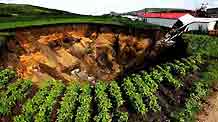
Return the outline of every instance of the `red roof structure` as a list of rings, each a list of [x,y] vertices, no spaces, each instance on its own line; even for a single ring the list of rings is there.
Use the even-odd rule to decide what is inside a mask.
[[[170,12],[168,13],[144,13],[144,17],[147,18],[155,18],[170,19],[178,19],[183,16],[189,13],[180,13],[182,12],[178,13]]]

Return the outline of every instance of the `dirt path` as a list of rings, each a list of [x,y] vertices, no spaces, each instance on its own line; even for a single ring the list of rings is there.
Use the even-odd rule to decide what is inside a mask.
[[[197,122],[218,122],[218,90],[217,90],[213,92],[207,99],[203,104],[203,106],[201,110],[197,115]]]

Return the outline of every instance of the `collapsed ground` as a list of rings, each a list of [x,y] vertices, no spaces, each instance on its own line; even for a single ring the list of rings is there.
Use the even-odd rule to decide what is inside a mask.
[[[161,121],[186,121],[195,120],[194,113],[199,109],[202,98],[208,95],[209,88],[215,84],[217,79],[217,47],[218,39],[206,36],[201,36],[185,35],[185,40],[187,52],[184,49],[184,43],[179,43],[180,45],[176,48],[168,49],[159,55],[160,48],[154,48],[156,43],[152,41],[155,37],[147,37],[142,34],[142,42],[151,42],[146,46],[140,49],[144,51],[143,58],[143,63],[139,63],[139,69],[144,69],[134,73],[130,71],[123,79],[119,79],[108,84],[105,82],[99,82],[94,86],[87,85],[82,86],[78,86],[74,84],[70,84],[66,86],[62,83],[57,81],[53,81],[41,88],[36,88],[34,84],[39,82],[40,80],[36,80],[33,84],[29,81],[19,81],[9,84],[6,82],[2,89],[3,90],[0,102],[1,107],[5,107],[4,111],[0,111],[2,121],[14,120],[19,122],[22,121],[61,121],[101,121],[105,122],[112,121],[128,121],[132,122]],[[67,49],[67,45],[61,43],[65,40],[62,36],[75,39],[75,33],[70,33],[64,34],[56,33],[54,34],[44,34],[49,36],[40,37],[36,39],[38,49],[35,52],[35,45],[31,42],[27,41],[18,41],[19,45],[27,46],[24,51],[29,53],[21,53],[21,58],[26,56],[32,58],[31,54],[39,53],[45,51],[46,53],[32,62],[28,62],[26,67],[38,65],[35,67],[30,67],[29,72],[20,73],[19,76],[25,77],[25,73],[31,76],[33,72],[44,70],[42,73],[46,73],[48,76],[59,79],[63,78],[55,75],[60,75],[56,71],[66,71],[60,69],[64,66],[58,66],[58,68],[50,68],[52,65],[45,67],[40,66],[41,64],[46,65],[51,63],[48,60],[50,55],[46,57],[46,54],[54,54],[54,57],[50,57],[52,61],[59,51]],[[119,65],[122,64],[120,69],[123,70],[136,68],[128,65],[137,55],[128,55],[138,51],[130,51],[131,47],[137,48],[137,43],[128,44],[134,37],[138,37],[137,32],[131,36],[127,36],[124,43],[117,41],[121,49],[123,43],[126,50],[119,52],[126,52],[128,57],[124,55],[118,55],[127,62],[122,63],[117,59],[111,60]],[[31,38],[22,40],[33,40],[40,32],[29,31],[24,31],[24,34],[28,34],[32,36],[16,35],[20,38],[28,37]],[[106,45],[111,36],[108,37],[100,47],[107,50],[109,55],[112,51],[110,46]],[[5,66],[11,66],[20,69],[20,64],[10,63],[7,57]],[[97,45],[96,48],[90,48],[97,52],[92,55],[96,54],[96,58],[91,60],[97,62],[97,54],[102,54]],[[110,35],[108,29],[103,28],[107,30],[107,34],[103,34],[104,39]],[[58,61],[57,65],[62,65],[65,60],[61,58],[62,62]],[[112,80],[99,77],[93,75],[100,80]],[[97,64],[99,68],[106,70],[107,68]],[[112,69],[110,73],[104,72],[107,75],[111,73],[115,76]],[[79,40],[79,46],[82,42],[83,38]],[[49,74],[55,71],[57,74],[53,75]],[[147,66],[153,63],[153,66],[149,67]],[[29,95],[23,93],[34,93]],[[160,58],[162,61],[155,61]],[[13,76],[7,78],[10,79],[15,77]],[[174,53],[180,55],[176,57]],[[7,44],[9,47],[14,45]],[[42,59],[44,62],[38,62]],[[11,100],[15,102],[6,102]],[[29,106],[34,107],[31,110]],[[111,56],[107,55],[106,59]],[[56,44],[54,41],[60,42]],[[146,55],[147,49],[149,53]],[[60,52],[64,55],[64,51]],[[58,57],[62,57],[59,53]],[[132,59],[128,63],[128,59]],[[12,73],[4,73],[7,75]],[[14,92],[13,88],[17,88]],[[13,84],[13,87],[8,87]],[[50,39],[52,43],[49,44]],[[39,47],[38,44],[44,48]],[[48,30],[43,32],[49,32]],[[69,72],[63,72],[67,74]],[[42,81],[42,75],[40,77]],[[79,78],[75,80],[81,80]],[[63,81],[67,81],[65,78]],[[183,51],[185,51],[185,56]]]
[[[16,38],[11,38],[7,43],[6,50],[1,55],[2,65],[16,69],[19,76],[25,79],[30,79],[39,84],[40,81],[52,79],[58,79],[66,82],[77,81],[88,81],[92,83],[98,80],[102,80],[109,81],[123,75],[128,69],[135,70],[142,67],[147,63],[158,55],[159,49],[155,49],[156,40],[160,39],[160,34],[159,30],[146,30],[123,29],[117,26],[84,24],[75,24],[73,25],[44,27],[23,29],[16,29]],[[129,30],[129,32],[125,31]]]

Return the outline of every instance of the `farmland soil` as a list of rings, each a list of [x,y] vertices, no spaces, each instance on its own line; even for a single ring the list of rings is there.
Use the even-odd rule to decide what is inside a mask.
[[[214,88],[210,96],[208,96],[206,100],[204,102],[202,106],[201,110],[197,115],[197,122],[218,122],[218,88],[217,90],[218,86],[217,88]]]

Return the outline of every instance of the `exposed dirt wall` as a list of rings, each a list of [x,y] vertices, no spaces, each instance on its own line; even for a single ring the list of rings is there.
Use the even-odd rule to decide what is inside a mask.
[[[8,42],[7,47],[9,51],[6,55],[4,61],[7,65],[17,69],[20,76],[26,78],[30,78],[34,81],[38,82],[39,81],[53,78],[60,79],[67,82],[75,80],[84,81],[89,81],[93,83],[97,80],[112,80],[123,73],[127,69],[133,69],[141,65],[145,62],[145,58],[149,58],[151,51],[154,47],[156,40],[160,39],[161,35],[160,30],[139,30],[127,28],[122,28],[117,26],[107,25],[83,24],[74,24],[72,25],[61,25],[57,26],[41,27],[18,29],[16,31],[16,35],[15,39]],[[155,55],[156,51],[152,51],[153,55]]]

